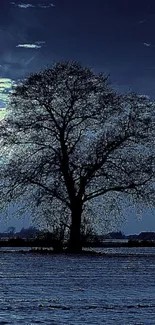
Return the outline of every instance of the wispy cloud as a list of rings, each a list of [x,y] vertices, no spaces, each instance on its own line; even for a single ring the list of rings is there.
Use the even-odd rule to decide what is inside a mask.
[[[135,25],[141,25],[147,23],[147,19],[142,19],[144,20],[141,20],[135,23]]]
[[[144,41],[143,45],[147,47],[150,47],[151,45],[151,43],[145,43]]]
[[[143,45],[147,47],[155,47],[155,45],[154,45],[150,43],[144,42]]]
[[[20,48],[34,49],[39,49],[43,46],[40,45],[34,44],[19,44],[15,47]]]
[[[29,8],[34,8],[35,6],[31,4],[27,4],[21,3],[22,4],[17,4],[13,2],[11,2],[11,4],[20,8],[26,9]]]
[[[47,9],[45,8],[55,7],[55,5],[51,3],[49,4],[41,4],[37,6],[40,8],[42,8]]]
[[[12,5],[19,8],[23,9],[34,8],[42,8],[44,9],[54,7],[56,6],[52,3],[46,4],[45,3],[39,4],[35,4],[35,5],[31,3],[25,4],[27,3],[18,3],[18,4],[14,2],[11,2]]]
[[[45,41],[35,41],[36,44],[42,45],[46,43]]]
[[[145,19],[140,21],[139,20],[139,24],[142,24],[147,22],[147,20]]]

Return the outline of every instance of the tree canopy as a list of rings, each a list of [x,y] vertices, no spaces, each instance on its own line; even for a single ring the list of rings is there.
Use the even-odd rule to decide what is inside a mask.
[[[15,87],[11,95],[6,117],[1,123],[1,202],[5,204],[16,201],[20,206],[25,200],[28,206],[37,208],[42,207],[45,213],[50,210],[50,220],[59,217],[62,223],[67,225],[70,233],[69,250],[75,252],[80,250],[80,232],[83,216],[89,213],[90,203],[98,197],[104,197],[107,204],[110,197],[121,195],[130,195],[133,199],[148,202],[153,204],[155,191],[154,181],[155,175],[155,103],[145,96],[141,96],[132,93],[123,95],[117,93],[110,87],[108,79],[104,74],[95,74],[91,69],[83,67],[79,62],[60,62],[51,67],[29,76]]]

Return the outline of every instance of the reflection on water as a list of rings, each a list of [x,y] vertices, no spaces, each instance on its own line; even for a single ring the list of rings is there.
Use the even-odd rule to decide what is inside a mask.
[[[84,256],[46,255],[17,253],[16,249],[6,249],[4,247],[0,253],[0,324],[22,324],[26,325],[43,324],[57,325],[61,324],[72,325],[94,324],[121,325],[142,325],[155,324],[155,284],[154,280],[155,270],[155,248],[111,248],[102,250],[106,253],[102,256]]]

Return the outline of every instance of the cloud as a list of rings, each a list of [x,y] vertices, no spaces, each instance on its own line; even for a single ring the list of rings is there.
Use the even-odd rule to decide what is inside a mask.
[[[23,9],[32,8],[36,7],[32,4],[30,4],[20,3],[18,4],[14,2],[10,2],[12,5]]]
[[[148,20],[145,19],[140,21],[139,20],[139,24],[142,24],[146,22]]]
[[[15,47],[20,48],[34,49],[38,49],[42,47],[41,45],[33,44],[19,44]]]
[[[142,19],[144,20],[141,20],[135,23],[135,25],[140,25],[146,23],[147,23],[147,19]]]
[[[38,7],[40,8],[47,9],[45,8],[55,7],[55,5],[51,3],[49,4],[39,4]]]
[[[43,41],[35,41],[35,43],[41,45],[41,44],[45,44],[47,42]]]
[[[20,8],[26,9],[29,8],[34,8],[35,6],[31,4],[26,4],[23,3],[16,5]]]
[[[151,45],[151,43],[145,43],[144,41],[143,45],[147,47],[150,47]]]
[[[12,5],[22,9],[35,8],[42,8],[44,9],[54,7],[56,6],[52,3],[46,4],[43,3],[41,4],[36,4],[36,5],[29,3],[28,4],[22,3],[16,4],[18,3],[12,2],[11,3]]]
[[[143,45],[147,47],[155,47],[155,45],[154,45],[150,43],[144,42]]]

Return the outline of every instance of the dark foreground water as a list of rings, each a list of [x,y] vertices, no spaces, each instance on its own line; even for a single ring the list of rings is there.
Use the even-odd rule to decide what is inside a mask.
[[[135,325],[150,324],[155,325],[155,248],[143,249],[145,248],[139,248],[121,249],[106,249],[104,256],[76,256],[54,255],[44,255],[25,254],[14,252],[0,252],[0,324],[14,324],[27,325],[44,324],[63,325],[61,324],[72,325],[96,324],[119,325],[133,324]]]

